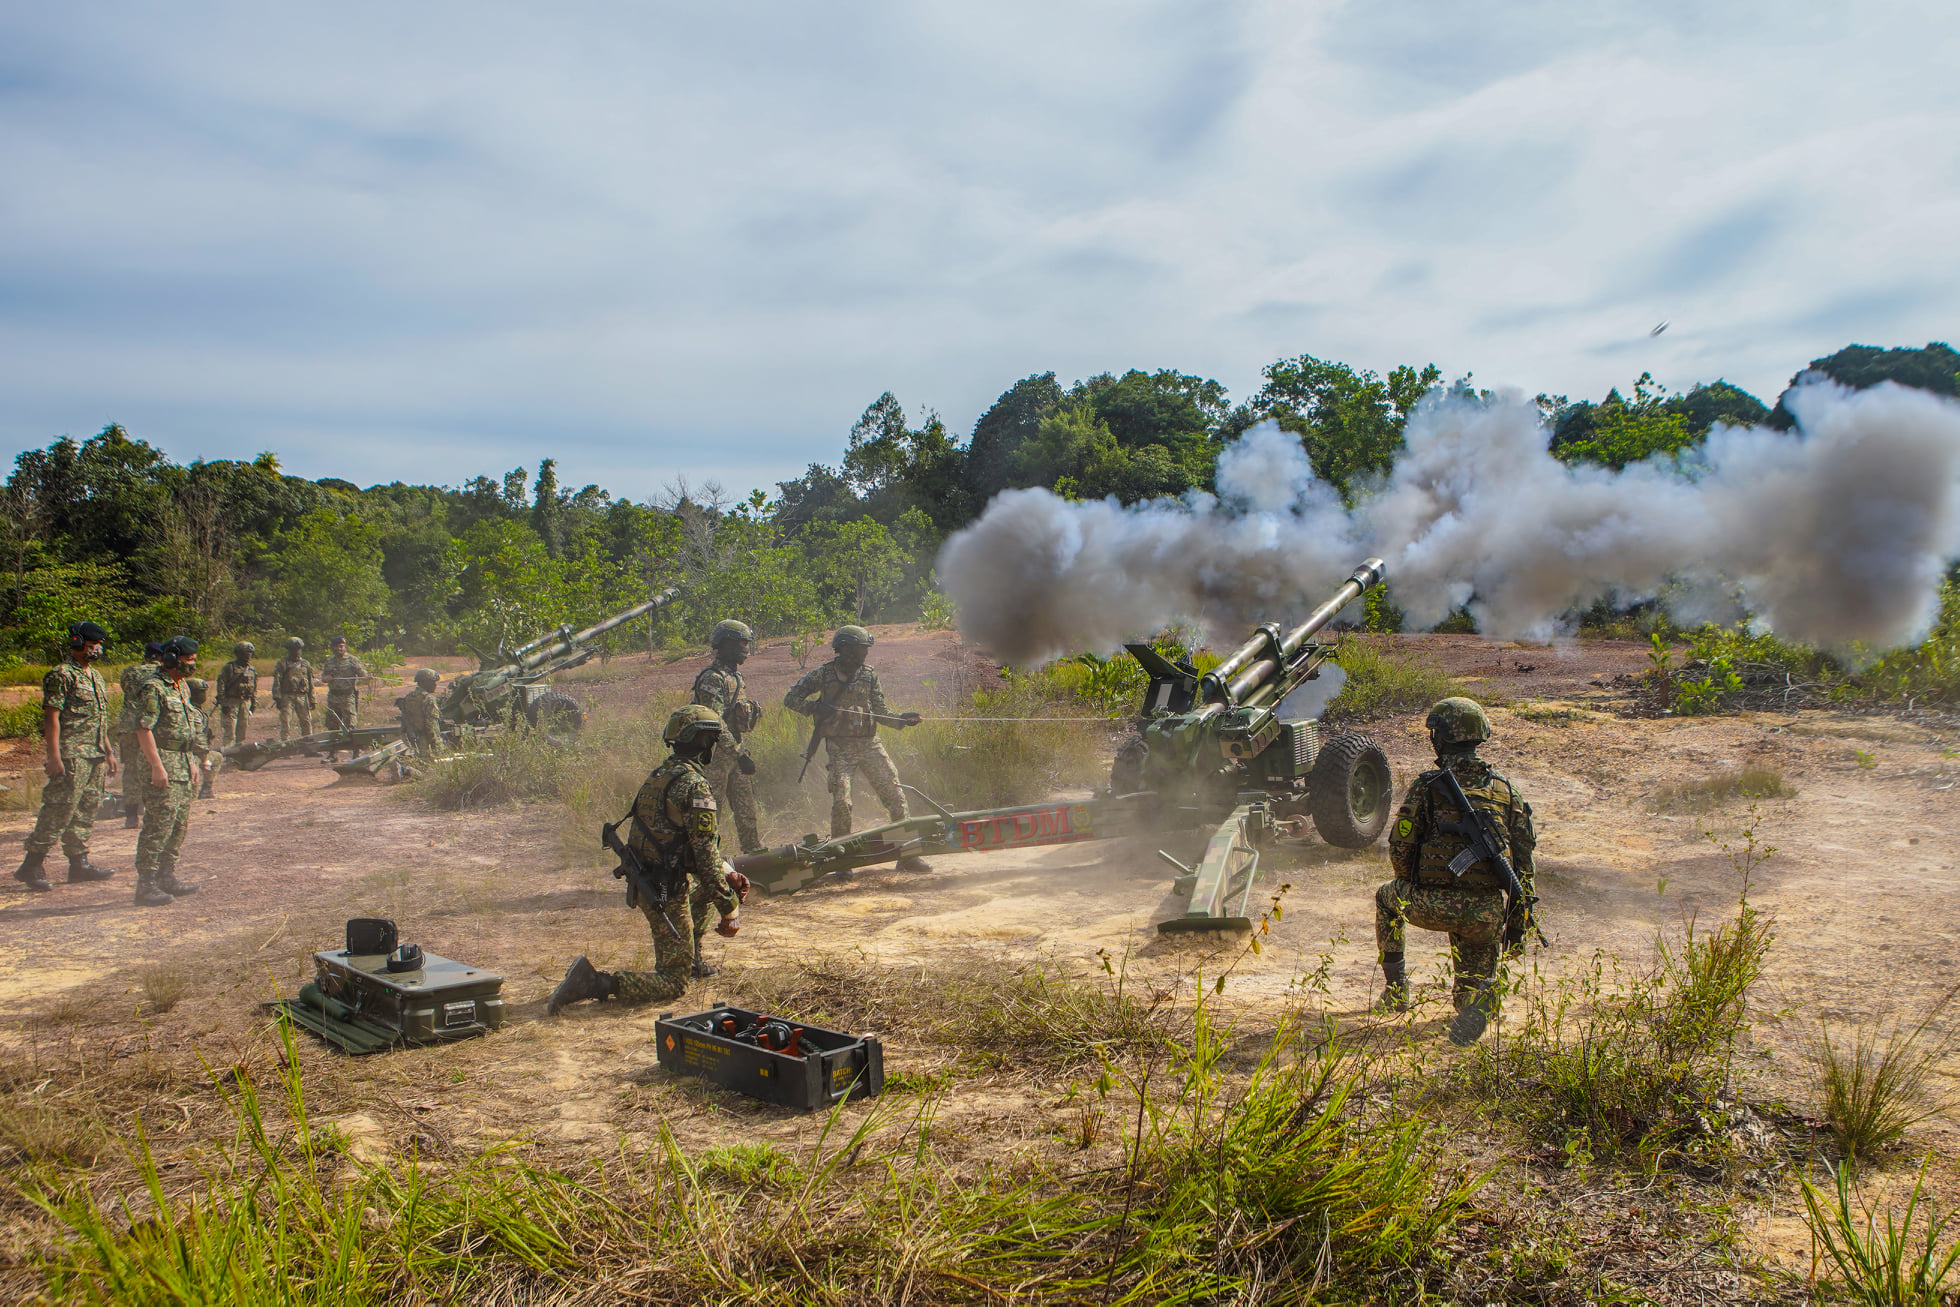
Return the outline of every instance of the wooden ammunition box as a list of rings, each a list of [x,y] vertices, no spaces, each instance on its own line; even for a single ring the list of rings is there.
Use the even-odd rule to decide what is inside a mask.
[[[708,1011],[680,1017],[665,1012],[655,1024],[658,1062],[668,1072],[696,1076],[767,1102],[804,1110],[825,1108],[840,1100],[873,1097],[882,1091],[884,1080],[881,1041],[874,1035],[855,1036],[801,1023],[789,1023],[802,1032],[799,1053],[794,1056],[765,1049],[718,1032],[725,1018],[734,1017],[740,1026],[752,1026],[765,1015],[719,1003]]]

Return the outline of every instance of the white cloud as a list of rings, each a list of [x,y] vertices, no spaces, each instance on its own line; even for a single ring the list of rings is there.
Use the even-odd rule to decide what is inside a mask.
[[[1262,364],[1303,350],[1377,368],[1429,360],[1487,382],[1593,396],[1645,369],[1676,385],[1724,375],[1769,397],[1804,361],[1852,341],[1911,345],[1951,334],[1960,223],[1960,22],[1949,6],[1476,6],[1430,1],[1396,5],[494,5],[89,9],[17,6],[0,16],[0,376],[0,425],[12,450],[119,419],[182,458],[279,450],[289,470],[361,480],[462,479],[554,454],[570,479],[644,496],[680,472],[745,489],[835,458],[855,414],[886,387],[966,429],[997,393],[1026,373],[1178,366],[1250,392]]]

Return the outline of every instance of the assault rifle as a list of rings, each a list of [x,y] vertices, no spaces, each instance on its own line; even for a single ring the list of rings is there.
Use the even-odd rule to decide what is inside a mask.
[[[618,856],[618,864],[613,870],[613,876],[627,881],[627,900],[629,906],[639,906],[642,902],[656,906],[676,939],[685,939],[666,912],[666,905],[671,897],[671,880],[663,881],[656,879],[639,856],[618,833],[621,826],[638,819],[630,810],[627,815],[614,822],[602,825],[602,845]]]
[[[1460,821],[1437,821],[1438,830],[1465,837],[1468,843],[1447,865],[1452,876],[1460,877],[1479,861],[1488,862],[1514,910],[1521,904],[1523,911],[1508,913],[1503,941],[1507,951],[1523,943],[1527,930],[1544,939],[1535,922],[1536,896],[1527,893],[1503,850],[1509,841],[1497,828],[1495,815],[1471,804],[1452,768],[1441,767],[1432,783],[1437,792],[1468,818]]]

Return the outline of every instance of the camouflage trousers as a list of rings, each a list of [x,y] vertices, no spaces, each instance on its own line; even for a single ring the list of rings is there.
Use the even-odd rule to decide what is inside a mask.
[[[1495,974],[1506,920],[1506,895],[1495,887],[1421,886],[1398,879],[1381,886],[1376,895],[1376,936],[1378,948],[1384,954],[1405,952],[1405,928],[1409,923],[1421,929],[1448,933],[1452,950],[1457,992],[1462,993],[1472,981],[1484,980]]]
[[[45,783],[35,827],[24,843],[25,852],[46,854],[59,841],[68,857],[78,857],[87,853],[92,830],[105,787],[108,764],[107,756],[90,759],[62,754],[64,774]]]
[[[147,786],[148,766],[136,734],[133,732],[119,737],[117,744],[119,754],[122,806],[124,814],[140,814],[143,808]]]
[[[246,701],[218,703],[217,743],[220,747],[247,742],[249,728],[248,724],[252,710]]]
[[[329,695],[324,715],[323,730],[332,731],[354,728],[358,726],[358,699],[341,699]]]
[[[170,768],[168,785],[161,788],[147,782],[142,826],[138,837],[135,864],[139,881],[154,878],[159,871],[174,867],[187,835],[194,789],[193,773],[188,755],[165,754],[166,764]],[[174,765],[180,758],[185,765],[180,769]]]
[[[706,772],[718,804],[731,815],[741,854],[760,852],[763,847],[758,830],[756,799],[752,779],[738,769],[739,748],[725,735],[716,746]],[[729,831],[723,826],[723,839]]]
[[[853,773],[862,773],[886,809],[892,823],[902,820],[907,816],[906,802],[899,785],[896,769],[882,743],[875,737],[860,738],[826,738],[828,787],[832,798],[830,834],[834,837],[849,834],[852,829],[851,789]]]
[[[652,972],[614,971],[618,1000],[629,1004],[670,1001],[682,995],[690,979],[695,948],[707,928],[707,921],[712,910],[713,892],[699,881],[691,881],[692,889],[686,900],[657,905],[642,902],[638,905],[648,921],[656,956]],[[691,933],[684,940],[675,930],[685,928],[691,925]]]
[[[314,707],[310,701],[301,699],[282,699],[277,701],[279,720],[279,737],[282,742],[294,737],[311,734],[311,724]]]

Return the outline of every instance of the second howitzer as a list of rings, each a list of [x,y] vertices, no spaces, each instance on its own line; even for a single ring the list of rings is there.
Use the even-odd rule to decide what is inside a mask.
[[[547,682],[556,674],[585,664],[599,653],[598,637],[669,604],[680,593],[671,587],[647,601],[578,631],[566,624],[511,651],[501,648],[493,655],[478,653],[480,668],[452,679],[440,704],[440,728],[446,737],[460,729],[485,729],[522,723],[554,735],[570,735],[584,726],[585,714],[577,699]],[[356,757],[335,769],[345,773],[371,770],[366,754],[401,738],[399,724],[313,734],[281,742],[248,743],[224,750],[225,756],[240,770],[253,771],[276,758],[354,750]]]
[[[933,813],[832,840],[815,838],[736,860],[735,866],[768,894],[789,893],[831,872],[891,861],[905,855],[1024,848],[1162,830],[1212,829],[1196,864],[1159,854],[1177,869],[1176,892],[1189,898],[1185,913],[1160,923],[1160,930],[1250,929],[1246,908],[1261,852],[1285,829],[1303,829],[1307,818],[1325,842],[1344,848],[1363,848],[1380,838],[1390,816],[1392,781],[1385,753],[1370,736],[1345,731],[1323,741],[1316,719],[1286,716],[1288,697],[1318,676],[1339,646],[1316,638],[1344,608],[1381,581],[1385,564],[1369,558],[1327,600],[1290,631],[1267,623],[1206,674],[1140,643],[1127,647],[1151,678],[1133,736],[1118,752],[1109,787],[1086,800],[954,814],[926,799]]]

